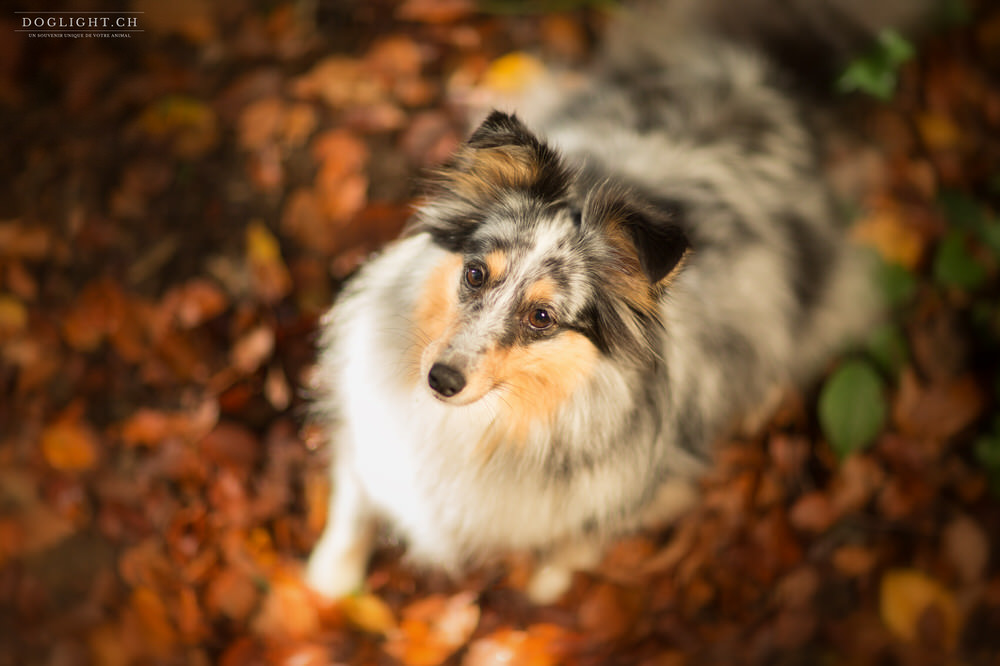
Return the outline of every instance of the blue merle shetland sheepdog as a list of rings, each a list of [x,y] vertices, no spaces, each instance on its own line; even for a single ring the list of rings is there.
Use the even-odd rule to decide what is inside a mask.
[[[318,374],[317,412],[328,430],[333,453],[329,523],[309,561],[306,580],[320,593],[334,598],[361,586],[376,524],[385,523],[406,541],[413,562],[454,570],[511,551],[532,551],[539,561],[528,591],[539,602],[555,599],[568,587],[572,570],[595,565],[609,540],[630,530],[670,519],[696,499],[695,482],[713,444],[742,419],[760,413],[783,387],[810,380],[840,346],[861,334],[873,315],[865,266],[848,244],[821,169],[821,145],[808,104],[797,94],[796,69],[836,61],[886,24],[909,21],[923,2],[870,3],[865,0],[750,0],[743,2],[677,0],[643,8],[619,21],[583,85],[515,115],[498,111],[487,116],[440,174],[405,236],[361,268],[324,320]],[[772,56],[794,53],[789,69]]]

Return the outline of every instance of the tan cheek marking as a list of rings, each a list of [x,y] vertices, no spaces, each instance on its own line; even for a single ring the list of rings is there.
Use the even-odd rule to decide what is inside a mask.
[[[553,339],[497,352],[489,355],[490,370],[502,385],[505,409],[498,417],[485,442],[486,447],[493,447],[502,441],[524,442],[534,424],[546,424],[566,401],[590,376],[600,353],[584,335],[571,331],[564,331]]]
[[[414,336],[408,356],[407,372],[410,383],[416,383],[421,377],[420,360],[426,348],[435,344],[440,345],[457,326],[458,320],[457,295],[457,277],[463,263],[462,257],[457,254],[450,254],[432,269],[425,283],[413,313]]]

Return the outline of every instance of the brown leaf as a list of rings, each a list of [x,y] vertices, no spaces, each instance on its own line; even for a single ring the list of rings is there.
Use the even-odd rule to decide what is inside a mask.
[[[222,466],[228,466],[240,469],[247,470],[254,465],[260,454],[260,445],[256,435],[245,426],[232,422],[222,421],[198,443],[198,448],[207,461]]]
[[[945,527],[943,534],[944,552],[959,574],[960,579],[966,584],[972,584],[982,580],[987,570],[991,555],[990,540],[986,532],[978,522],[968,516],[958,516]]]
[[[633,627],[641,607],[641,601],[633,595],[629,594],[622,588],[609,583],[598,583],[592,587],[581,603],[578,611],[580,626],[589,639],[596,641],[615,641],[623,638]]]
[[[308,72],[294,81],[292,87],[294,94],[303,98],[321,100],[335,110],[349,107],[374,105],[383,100],[388,94],[380,77],[375,77],[361,61],[341,56],[330,56],[319,62]]]
[[[848,577],[859,577],[867,575],[874,569],[878,560],[877,553],[871,548],[858,545],[845,545],[838,548],[833,554],[832,561],[835,569],[840,573]]]
[[[980,416],[985,405],[985,396],[977,381],[970,375],[963,375],[953,380],[924,385],[912,370],[907,370],[901,375],[899,392],[893,407],[893,417],[902,432],[918,437],[944,439],[954,436],[971,424]]]
[[[281,220],[281,231],[298,243],[300,247],[325,254],[331,254],[337,249],[340,242],[340,236],[337,225],[330,224],[323,212],[320,199],[311,188],[297,188],[288,198]]]
[[[201,278],[194,278],[168,291],[163,300],[161,307],[181,328],[188,329],[194,328],[224,312],[229,304],[227,296],[215,282]]]
[[[244,374],[252,374],[271,357],[274,351],[275,339],[274,331],[270,326],[262,324],[242,335],[235,343],[230,354],[230,362],[238,371]]]
[[[452,23],[470,15],[475,9],[474,3],[469,0],[405,0],[396,10],[397,17],[406,20],[434,24]]]
[[[208,613],[213,616],[223,616],[240,623],[248,619],[258,601],[258,589],[251,577],[246,573],[234,567],[227,567],[211,578],[208,584],[205,594],[205,606]]]
[[[791,508],[789,514],[789,519],[792,525],[798,529],[816,533],[825,532],[839,517],[838,512],[827,495],[819,491],[813,491],[800,497]]]

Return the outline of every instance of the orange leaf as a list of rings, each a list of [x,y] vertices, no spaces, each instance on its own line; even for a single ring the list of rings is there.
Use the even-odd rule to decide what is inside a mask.
[[[248,618],[253,610],[258,598],[257,588],[250,576],[233,567],[225,568],[209,582],[205,595],[205,604],[207,612],[215,617],[221,615],[242,623]]]
[[[566,631],[555,625],[536,625],[525,631],[502,628],[485,637],[479,639],[470,644],[469,650],[462,662],[463,666],[505,666],[509,664],[517,664],[521,666],[548,666],[559,663],[568,637]]]
[[[91,469],[97,462],[99,443],[96,435],[90,427],[78,418],[62,418],[44,429],[41,436],[41,450],[46,460],[53,468],[65,471],[80,471]]]
[[[169,621],[167,611],[162,599],[151,588],[140,586],[133,590],[130,601],[130,607],[137,617],[143,640],[154,654],[164,654],[177,643],[177,635],[176,631]]]
[[[252,624],[256,633],[272,638],[286,638],[300,640],[316,633],[320,626],[319,612],[312,600],[311,593],[297,576],[284,572],[280,572],[270,581],[271,585],[263,604]]]
[[[163,412],[147,408],[139,408],[122,426],[122,439],[128,444],[135,446],[153,446],[157,445],[174,432],[172,418]]]
[[[442,663],[467,641],[478,624],[480,611],[475,601],[476,595],[470,591],[447,598],[437,594],[413,603],[403,611],[404,617],[398,631],[392,632],[385,650],[408,666],[431,666]]]
[[[903,640],[912,642],[920,639],[922,634],[922,622],[924,614],[935,610],[939,613],[944,624],[943,642],[945,646],[954,646],[958,638],[961,622],[958,606],[954,596],[937,581],[917,569],[897,569],[886,572],[882,578],[880,588],[880,615],[883,623],[894,635]]]

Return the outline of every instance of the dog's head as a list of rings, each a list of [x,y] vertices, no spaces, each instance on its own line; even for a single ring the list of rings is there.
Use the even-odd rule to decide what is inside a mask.
[[[418,350],[420,375],[438,399],[457,406],[475,402],[491,391],[501,391],[506,405],[538,414],[551,410],[587,377],[601,355],[637,363],[656,362],[660,298],[689,248],[677,203],[652,200],[631,187],[566,167],[556,152],[536,137],[514,116],[494,111],[471,136],[437,180],[434,194],[417,215],[414,232],[426,232],[449,253],[427,282],[415,316],[421,339]]]

